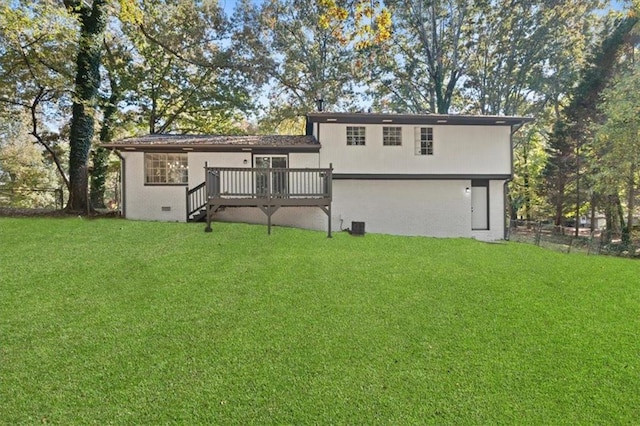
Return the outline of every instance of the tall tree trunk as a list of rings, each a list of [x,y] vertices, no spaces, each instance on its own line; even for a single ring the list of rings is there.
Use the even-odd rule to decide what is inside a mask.
[[[620,229],[622,233],[622,239],[624,240],[625,239],[625,235],[626,233],[628,239],[628,232],[627,227],[625,224],[624,213],[619,194],[615,194],[615,205],[617,209],[617,214],[619,221],[620,225]]]
[[[623,232],[623,241],[627,242],[627,243],[631,241],[631,235],[633,227],[633,215],[635,208],[635,167],[632,166],[627,188],[627,221],[626,226]]]
[[[77,212],[84,212],[88,210],[88,159],[94,132],[94,111],[100,80],[99,70],[101,59],[102,35],[106,26],[105,6],[106,0],[94,0],[91,6],[77,0],[65,0],[65,5],[79,16],[80,29],[79,47],[76,62],[75,90],[70,132],[69,174],[70,190],[67,210]]]
[[[590,231],[592,234],[595,230],[596,224],[596,208],[598,196],[594,191],[591,195],[590,202]]]
[[[563,219],[564,205],[564,195],[566,182],[564,180],[564,176],[559,176],[560,181],[557,188],[557,192],[555,200],[555,212],[554,223],[556,227],[562,226]]]
[[[106,186],[106,180],[108,169],[108,163],[109,151],[101,146],[92,151],[91,157],[93,168],[92,166],[90,181],[91,181],[90,192],[90,196],[91,208],[105,208],[104,197]]]
[[[91,205],[95,208],[105,208],[104,197],[106,186],[106,180],[108,169],[108,163],[109,151],[101,146],[93,151],[92,160],[93,168],[91,178],[91,193],[90,191]],[[111,142],[113,135],[113,123],[115,114],[117,111],[117,103],[120,99],[120,89],[114,77],[110,76],[109,80],[111,89],[111,94],[104,108],[103,121],[100,133],[100,143],[106,143]]]

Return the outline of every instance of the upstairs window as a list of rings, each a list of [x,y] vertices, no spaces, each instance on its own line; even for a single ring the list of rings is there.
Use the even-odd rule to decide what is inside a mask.
[[[402,127],[383,127],[383,146],[402,146]]]
[[[145,153],[145,184],[188,184],[188,166],[186,153]]]
[[[415,151],[415,155],[434,155],[434,147],[433,132],[433,128],[429,127],[424,128],[416,128]]]
[[[365,137],[365,127],[360,127],[348,126],[346,129],[346,137],[348,146],[364,146],[366,138]]]

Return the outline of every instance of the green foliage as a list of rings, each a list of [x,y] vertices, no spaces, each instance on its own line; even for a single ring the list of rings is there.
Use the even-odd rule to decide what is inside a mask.
[[[566,196],[567,187],[575,181],[576,187],[576,209],[580,209],[578,186],[579,181],[589,148],[588,143],[591,139],[592,124],[598,122],[598,105],[603,91],[614,75],[618,60],[633,28],[638,20],[635,15],[631,14],[620,21],[615,22],[613,28],[604,28],[601,41],[594,49],[585,65],[579,84],[572,90],[569,104],[563,110],[554,127],[549,146],[549,158],[544,173],[550,199],[555,208],[555,223],[559,224],[567,207]]]
[[[50,207],[55,206],[57,202],[55,190],[59,187],[53,170],[44,158],[42,148],[35,145],[27,130],[28,117],[18,115],[22,120],[8,121],[0,118],[0,205],[23,208],[44,207]]]
[[[544,203],[537,184],[541,179],[546,160],[544,129],[539,122],[514,135],[514,174],[509,193],[511,199],[513,219],[523,217],[527,220],[541,219],[545,218]]]
[[[230,25],[219,6],[214,2],[195,2],[188,0],[169,2],[161,0],[140,3],[140,22],[127,23],[122,26],[122,33],[109,39],[112,53],[111,59],[105,62],[112,79],[117,81],[126,109],[121,116],[121,120],[138,124],[137,133],[239,133],[238,122],[242,120],[240,112],[250,109],[252,100],[249,95],[250,75],[245,64],[234,55],[233,45],[229,45],[231,40]]]
[[[484,114],[525,114],[539,111],[546,102],[559,99],[573,82],[583,58],[584,49],[595,20],[593,12],[599,3],[593,0],[551,2],[534,0],[522,2],[502,1],[488,2],[484,1],[436,0],[386,1],[393,16],[394,30],[391,47],[380,55],[381,60],[373,82],[372,95],[381,108],[404,112],[420,112],[447,113],[451,110]]]
[[[0,333],[3,337],[0,367],[0,412],[5,423],[226,424],[591,424],[633,424],[638,417],[640,385],[635,373],[640,367],[637,351],[640,302],[637,262],[615,258],[568,256],[521,244],[488,244],[470,240],[395,237],[369,234],[359,239],[342,232],[329,239],[321,232],[279,228],[268,237],[263,226],[219,223],[212,234],[204,234],[201,225],[106,220],[1,218],[0,227]]]
[[[243,1],[235,16],[241,26],[240,39],[246,46],[256,67],[261,67],[271,86],[268,96],[269,103],[261,126],[279,131],[307,113],[317,109],[316,100],[322,99],[327,110],[348,110],[354,108],[357,70],[362,64],[357,63],[355,51],[343,42],[340,24],[320,25],[320,18],[326,11],[321,5],[300,0],[268,0],[259,8],[249,1]]]
[[[611,193],[624,194],[627,201],[627,222],[623,230],[624,239],[629,239],[635,213],[636,197],[640,180],[640,96],[637,89],[640,85],[640,67],[637,63],[633,63],[630,68],[623,72],[603,94],[604,101],[600,109],[605,116],[605,122],[598,128],[598,137],[595,143],[595,155],[598,165],[596,179],[597,190],[603,193]]]
[[[71,88],[73,80],[73,65],[69,59],[69,55],[75,55],[76,47],[73,40],[77,27],[76,21],[70,18],[64,9],[48,1],[29,2],[25,4],[1,0],[0,8],[0,111],[6,120],[21,121],[26,112],[29,118],[28,132],[40,145],[46,149],[62,180],[68,185],[63,159],[55,138],[52,139],[45,129],[52,125],[59,125],[66,120],[71,104]]]

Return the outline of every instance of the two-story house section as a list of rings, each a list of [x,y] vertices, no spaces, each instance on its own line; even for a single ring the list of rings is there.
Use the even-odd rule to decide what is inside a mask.
[[[488,116],[375,114],[367,113],[320,113],[308,114],[307,133],[314,136],[320,143],[320,168],[333,164],[333,213],[335,226],[349,227],[353,221],[365,222],[367,232],[444,237],[471,237],[483,240],[495,240],[504,238],[507,183],[513,175],[513,149],[512,136],[529,118]]]
[[[339,231],[352,227],[352,222],[364,222],[366,232],[441,237],[471,237],[483,240],[504,239],[506,184],[512,176],[513,153],[512,136],[517,129],[531,119],[518,117],[330,113],[320,112],[307,115],[306,136],[151,135],[120,140],[103,145],[118,151],[122,161],[122,213],[125,218],[142,220],[185,221],[206,220],[209,231],[213,221],[232,221],[290,226],[328,231]]]

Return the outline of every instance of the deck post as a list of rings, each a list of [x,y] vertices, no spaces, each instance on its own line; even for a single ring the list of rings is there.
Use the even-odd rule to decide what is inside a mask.
[[[208,171],[208,164],[209,163],[205,162],[205,190],[207,202],[206,203],[206,218],[207,224],[204,230],[206,232],[212,232],[211,223],[211,213],[210,196],[209,192],[210,184],[210,179]]]
[[[188,186],[185,188],[186,198],[186,219],[187,223],[189,221],[190,203],[189,191],[189,187]]]
[[[332,216],[331,209],[331,201],[328,206],[328,233],[327,237],[330,238],[332,238],[332,231],[331,226],[332,228],[331,214]]]
[[[204,232],[212,232],[211,221],[211,206],[209,202],[207,202],[206,213],[207,220],[207,224],[204,230]]]

